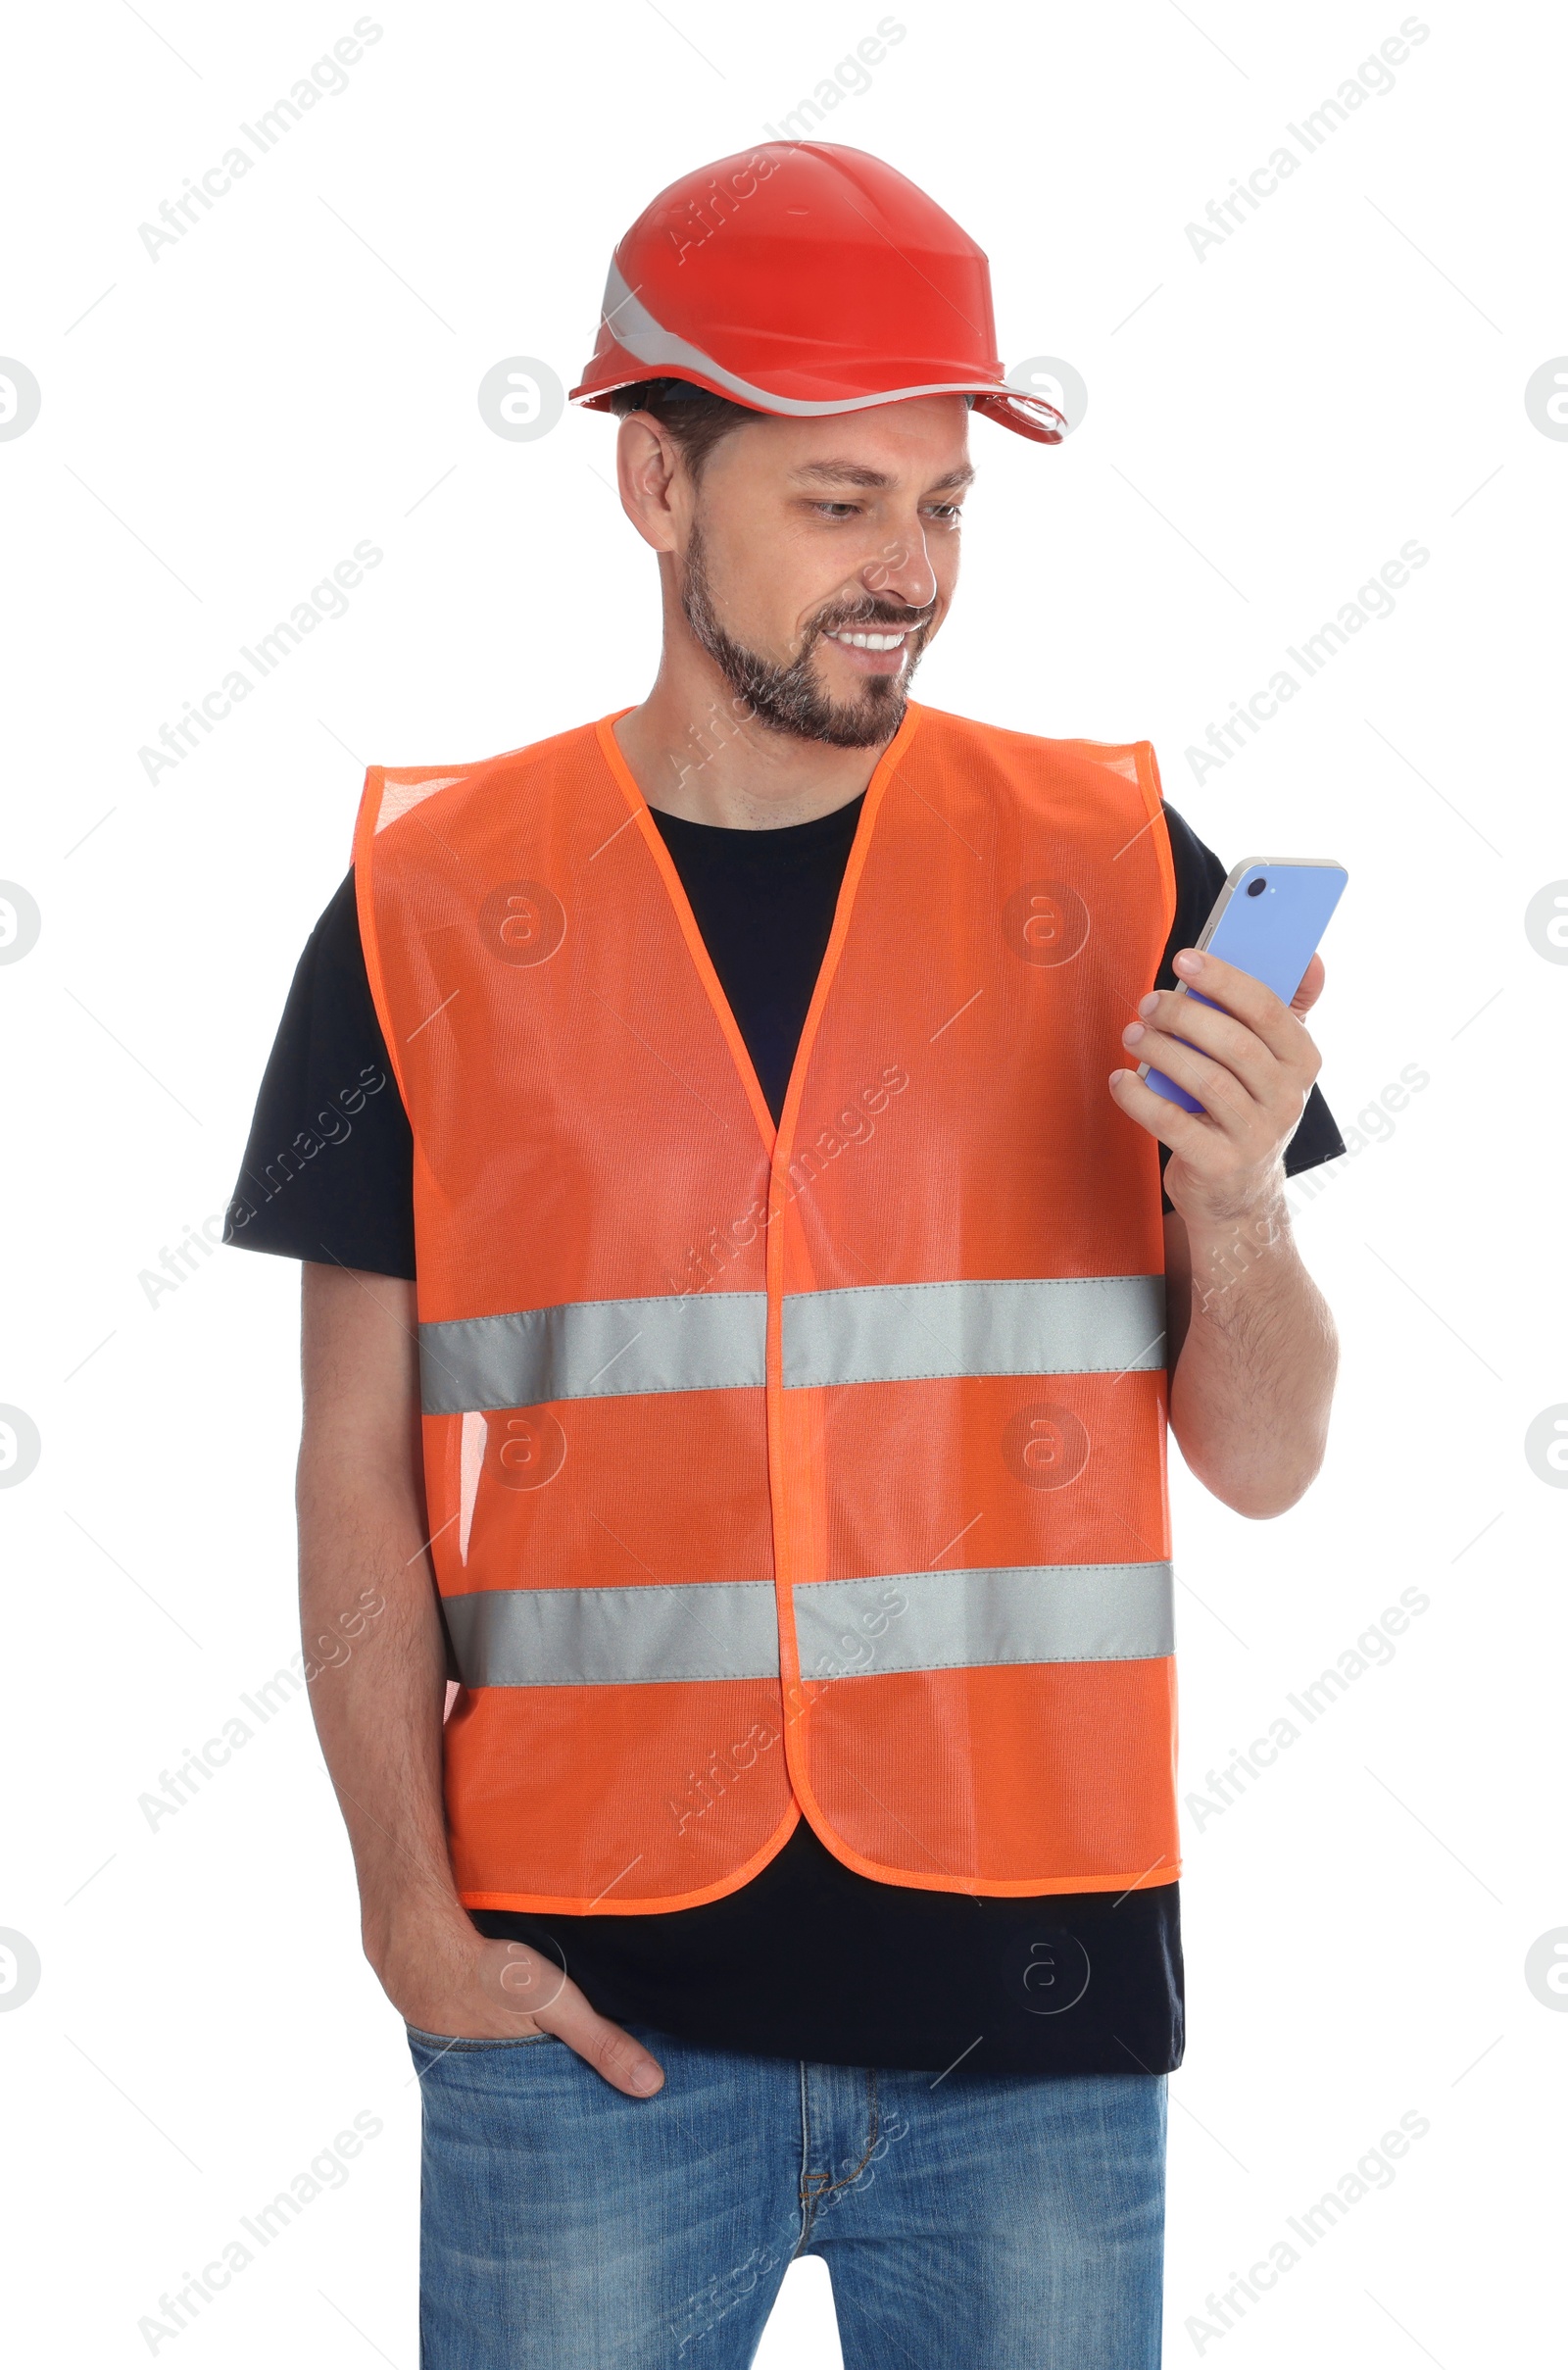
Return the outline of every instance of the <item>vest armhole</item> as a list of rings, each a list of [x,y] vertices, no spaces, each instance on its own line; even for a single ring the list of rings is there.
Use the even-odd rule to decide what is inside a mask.
[[[1150,742],[1144,741],[1133,745],[1146,811],[1154,826],[1152,834],[1156,851],[1162,888],[1164,936],[1167,940],[1175,924],[1178,895],[1174,864],[1165,815],[1161,780],[1154,749]]]
[[[373,895],[374,847],[385,785],[385,769],[373,765],[368,769],[353,839],[353,861],[357,913],[363,954],[368,986],[397,1088],[406,1112],[413,1111],[401,1062],[383,975]]]

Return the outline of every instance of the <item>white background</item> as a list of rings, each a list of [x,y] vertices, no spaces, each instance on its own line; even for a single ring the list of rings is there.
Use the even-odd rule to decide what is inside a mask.
[[[137,234],[350,28],[354,8],[98,4],[12,20],[1,169],[13,236],[0,341],[43,388],[37,423],[1,447],[5,823],[0,867],[42,911],[37,948],[0,974],[7,1051],[7,1282],[0,1394],[40,1427],[37,1470],[4,1493],[8,1828],[0,1917],[42,1954],[36,1995],[0,2020],[13,2349],[28,2363],[145,2361],[136,2324],[363,2109],[385,2125],[352,2169],[159,2359],[414,2367],[417,2098],[399,2025],[360,1956],[349,1858],[302,1700],[280,1712],[195,1802],[150,1830],[137,1799],[295,1651],[290,1478],[297,1421],[295,1267],[226,1251],[154,1304],[139,1277],[227,1201],[292,965],[345,866],[363,765],[476,759],[639,699],[656,664],[655,572],[610,491],[612,423],[573,414],[536,442],[504,442],[478,416],[480,376],[513,354],[578,374],[614,237],[680,172],[754,144],[873,29],[878,7],[377,5],[383,38],[156,263]],[[1568,346],[1560,235],[1563,27],[1545,9],[1438,7],[1396,74],[1201,261],[1185,231],[1396,31],[1399,1],[1273,12],[1226,1],[943,8],[913,0],[903,39],[829,125],[917,178],[989,251],[1004,361],[1066,357],[1090,390],[1083,425],[1055,452],[978,423],[964,584],[917,687],[924,701],[1037,733],[1153,740],[1171,798],[1222,855],[1332,854],[1350,867],[1318,1018],[1327,1096],[1360,1147],[1298,1210],[1299,1239],[1342,1325],[1345,1368],[1326,1472],[1297,1512],[1250,1527],[1175,1473],[1187,1791],[1414,1586],[1430,1607],[1240,1802],[1187,1828],[1190,2049],[1172,2095],[1168,2360],[1469,2366],[1542,2358],[1561,2319],[1550,2289],[1565,2018],[1526,1988],[1525,1951],[1568,1915],[1555,1808],[1565,1498],[1526,1463],[1526,1425],[1568,1396],[1559,1223],[1566,969],[1526,940],[1526,903],[1563,874],[1560,534],[1568,449],[1526,417],[1526,379]],[[365,537],[385,555],[350,600],[177,765],[149,780],[137,754]],[[1430,561],[1248,746],[1198,781],[1184,755],[1411,538]],[[1185,2325],[1411,2108],[1431,2132],[1237,2327],[1205,2340]],[[768,2370],[838,2360],[821,2265],[792,2271],[762,2351]],[[1377,1099],[1412,1065],[1430,1081],[1391,1117]]]

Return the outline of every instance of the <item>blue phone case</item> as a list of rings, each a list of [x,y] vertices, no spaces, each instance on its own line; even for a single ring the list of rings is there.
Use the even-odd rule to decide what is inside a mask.
[[[1329,860],[1250,860],[1233,869],[1198,943],[1199,950],[1211,953],[1260,981],[1288,1005],[1298,989],[1348,881],[1347,868]],[[1186,1111],[1199,1111],[1202,1106],[1161,1072],[1143,1063],[1139,1072],[1152,1091]],[[1182,982],[1177,994],[1195,994]]]

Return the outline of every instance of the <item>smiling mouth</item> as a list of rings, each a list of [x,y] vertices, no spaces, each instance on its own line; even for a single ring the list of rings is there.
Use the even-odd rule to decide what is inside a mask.
[[[877,632],[856,629],[837,629],[829,631],[826,637],[850,647],[882,652],[898,649],[914,629],[907,627],[897,630]]]

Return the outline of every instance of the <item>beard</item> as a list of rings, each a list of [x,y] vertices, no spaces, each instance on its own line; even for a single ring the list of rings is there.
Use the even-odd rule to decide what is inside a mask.
[[[798,656],[785,666],[769,661],[731,637],[720,623],[714,607],[701,523],[694,521],[679,590],[682,609],[695,639],[722,672],[737,699],[747,702],[750,718],[790,736],[842,748],[871,747],[890,738],[903,721],[907,703],[907,687],[934,620],[931,609],[912,610],[866,593],[833,601],[806,628]],[[859,695],[852,701],[835,700],[823,687],[816,672],[815,651],[824,634],[836,630],[893,630],[912,627],[905,664],[897,674],[865,677]]]

